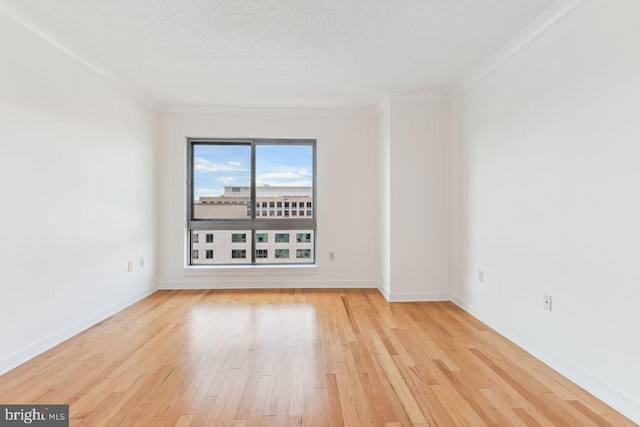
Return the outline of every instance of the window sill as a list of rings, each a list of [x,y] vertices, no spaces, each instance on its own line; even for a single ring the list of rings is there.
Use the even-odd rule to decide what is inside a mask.
[[[288,265],[213,265],[191,266],[185,266],[183,270],[185,275],[190,276],[208,276],[220,273],[234,275],[263,275],[267,272],[275,274],[289,274],[293,275],[304,274],[313,274],[317,273],[317,264],[303,264],[299,265],[293,264]]]

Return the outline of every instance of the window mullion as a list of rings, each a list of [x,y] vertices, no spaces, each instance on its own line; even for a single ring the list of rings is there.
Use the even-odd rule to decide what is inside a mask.
[[[256,252],[255,241],[255,228],[253,222],[255,221],[256,209],[256,200],[257,196],[256,183],[256,149],[255,142],[251,140],[251,190],[250,194],[251,212],[250,216],[252,224],[251,235],[251,242],[250,246],[251,250],[251,263],[255,264],[256,260],[255,256]]]

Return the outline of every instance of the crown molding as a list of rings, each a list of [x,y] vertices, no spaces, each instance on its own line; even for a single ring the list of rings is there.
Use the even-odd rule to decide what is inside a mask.
[[[366,108],[342,108],[338,107],[334,108],[328,107],[317,108],[309,107],[267,107],[233,106],[193,106],[171,105],[165,105],[158,108],[161,114],[217,115],[261,116],[278,116],[301,117],[377,117],[376,110],[374,107]]]
[[[0,3],[0,13],[2,13],[39,36],[46,41],[83,65],[90,69],[127,95],[144,105],[152,109],[157,111],[159,107],[156,101],[149,95],[129,83],[121,77],[114,73],[77,47],[52,30],[33,18],[25,15],[25,14],[9,7],[5,4]]]
[[[450,100],[455,100],[515,54],[569,14],[581,5],[586,0],[560,0],[513,38],[504,45],[487,59],[465,78],[455,85],[450,92]]]

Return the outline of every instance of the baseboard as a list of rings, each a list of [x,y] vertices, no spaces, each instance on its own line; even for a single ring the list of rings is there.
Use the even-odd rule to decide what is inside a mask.
[[[382,287],[382,283],[379,283],[377,288],[378,288],[379,291],[387,301],[388,303],[389,301],[389,293]]]
[[[213,289],[276,289],[307,288],[311,289],[330,288],[379,288],[379,281],[357,280],[359,281],[340,280],[336,281],[318,280],[289,280],[267,281],[244,280],[240,281],[229,281],[231,280],[219,281],[204,280],[198,281],[189,280],[187,281],[168,281],[160,282],[158,289],[163,290]]]
[[[1,375],[37,356],[107,318],[137,302],[153,293],[157,290],[157,284],[153,284],[145,289],[128,296],[119,301],[80,320],[14,352],[0,359],[0,375]]]
[[[451,301],[476,318],[553,369],[636,423],[640,424],[640,403],[635,401],[616,389],[568,361],[541,345],[529,339],[525,336],[484,311],[470,304],[456,294],[451,294]]]
[[[451,297],[450,293],[446,292],[429,292],[407,293],[394,293],[392,292],[387,295],[383,293],[389,302],[427,302],[446,301],[450,301]]]

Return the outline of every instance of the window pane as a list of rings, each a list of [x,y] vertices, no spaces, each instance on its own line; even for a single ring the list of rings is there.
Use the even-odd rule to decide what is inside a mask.
[[[246,233],[234,233],[231,235],[231,239],[232,243],[246,243]]]
[[[279,230],[261,230],[256,232],[256,236],[265,234],[267,237],[267,241],[263,243],[257,243],[256,252],[256,263],[263,264],[273,264],[284,263],[288,264],[295,263],[312,263],[314,260],[314,232],[311,230],[295,230],[285,233]],[[260,253],[260,257],[258,251],[265,251]]]
[[[193,218],[202,219],[248,218],[250,214],[251,149],[250,145],[229,145],[195,144],[193,148]]]
[[[213,230],[193,230],[191,234],[191,265],[239,264],[251,264],[251,239],[246,237],[251,235],[251,231],[245,230],[239,231]]]
[[[311,250],[309,249],[297,249],[296,252],[296,258],[299,259],[305,259],[311,258]]]
[[[256,197],[259,203],[268,203],[271,208],[275,203],[279,207],[285,206],[284,216],[278,213],[277,217],[286,218],[297,215],[297,211],[291,211],[291,216],[288,211],[289,205],[293,208],[302,207],[306,204],[311,207],[313,191],[313,147],[309,145],[265,144],[257,144],[256,149]]]
[[[276,233],[275,236],[275,242],[278,243],[288,243],[290,239],[289,238],[289,233]]]
[[[268,250],[266,249],[257,249],[256,252],[256,259],[263,259],[268,258]]]
[[[245,259],[246,257],[246,250],[244,249],[232,249],[231,254],[232,252],[232,259]]]

